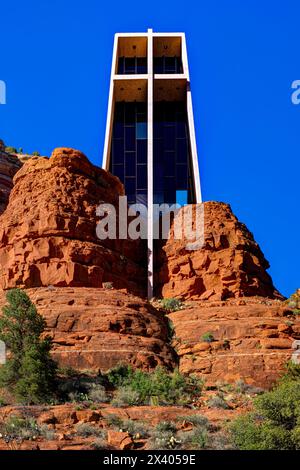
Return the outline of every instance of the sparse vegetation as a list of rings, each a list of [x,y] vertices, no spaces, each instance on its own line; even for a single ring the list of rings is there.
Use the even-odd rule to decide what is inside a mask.
[[[300,430],[299,426],[300,420],[300,366],[290,363],[287,367],[287,371],[274,389],[261,395],[254,400],[254,411],[238,418],[231,424],[230,429],[232,440],[234,444],[238,449],[245,450],[300,450]]]
[[[140,370],[134,370],[129,366],[121,366],[111,370],[108,375],[109,382],[117,388],[120,388],[118,398],[118,391],[115,399],[122,398],[124,403],[124,397],[128,398],[136,404],[150,404],[152,397],[157,397],[157,404],[184,404],[191,403],[194,397],[201,394],[203,385],[202,381],[191,376],[186,377],[177,370],[173,372],[168,372],[158,366],[154,371],[148,373]]]
[[[214,336],[211,332],[207,332],[205,333],[201,336],[201,340],[204,342],[210,343],[214,341]]]
[[[286,301],[289,308],[293,309],[292,310],[293,315],[298,316],[296,315],[300,315],[300,289],[297,289],[295,293],[291,295],[289,299]]]
[[[212,397],[208,400],[208,406],[211,408],[217,408],[226,409],[230,409],[229,405],[228,404],[224,398],[223,394],[220,393]]]
[[[98,438],[90,445],[96,450],[102,450],[107,449],[108,445],[106,439],[104,438]]]
[[[134,439],[145,438],[149,437],[149,431],[148,429],[143,422],[139,421],[135,421],[129,419],[122,422],[121,428],[123,431],[127,431]]]
[[[14,154],[17,153],[17,149],[14,147],[10,146],[6,146],[5,148],[5,152],[10,154]]]
[[[173,449],[179,446],[180,444],[179,440],[176,439],[176,431],[177,433],[176,427],[173,423],[165,421],[161,421],[154,429],[151,434],[151,438],[149,442],[149,448],[153,450],[158,450]]]
[[[93,436],[94,437],[104,438],[105,434],[103,430],[92,425],[87,423],[81,423],[76,426],[76,434],[80,436],[85,438]]]
[[[164,298],[159,301],[160,304],[163,309],[168,312],[172,312],[177,311],[183,308],[183,303],[181,300],[174,298]]]
[[[113,400],[112,401],[112,406],[120,407],[127,406],[132,406],[137,405],[139,404],[141,399],[140,397],[140,393],[129,386],[124,386],[119,388],[116,392]]]
[[[119,430],[122,429],[123,424],[123,420],[118,416],[114,414],[109,414],[108,416],[107,414],[106,420],[108,425]]]
[[[113,289],[113,283],[111,282],[103,282],[102,285],[103,288],[109,290]]]
[[[11,416],[4,422],[0,423],[0,433],[4,439],[8,442],[12,440],[34,440],[40,435],[45,433],[45,430],[40,428],[36,422],[33,418],[25,418],[18,416]]]
[[[205,416],[199,414],[195,414],[191,415],[179,416],[177,420],[180,422],[188,423],[194,426],[202,427],[208,429],[209,425],[209,421]]]

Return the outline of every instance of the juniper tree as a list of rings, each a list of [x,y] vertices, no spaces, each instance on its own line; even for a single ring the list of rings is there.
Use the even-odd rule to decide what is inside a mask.
[[[42,316],[38,313],[35,306],[25,292],[19,289],[12,289],[6,293],[7,305],[3,307],[3,313],[0,319],[0,340],[4,341],[9,352],[9,356],[6,362],[0,369],[0,387],[5,388],[14,396],[17,402],[26,403],[38,403],[48,401],[53,394],[55,385],[57,368],[56,364],[52,359],[50,355],[52,344],[51,337],[40,338],[45,329],[46,323]]]

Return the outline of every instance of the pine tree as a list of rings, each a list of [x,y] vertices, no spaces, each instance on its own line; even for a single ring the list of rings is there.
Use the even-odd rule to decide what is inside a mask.
[[[34,403],[47,402],[53,395],[55,387],[57,369],[57,365],[51,358],[50,353],[52,345],[50,337],[41,338],[41,334],[45,331],[46,323],[42,316],[38,313],[35,306],[25,292],[19,289],[13,289],[7,292],[6,297],[8,304],[3,309],[3,314],[0,320],[0,338],[5,344],[10,353],[6,363],[0,369],[0,387],[7,388],[17,401],[23,403]]]

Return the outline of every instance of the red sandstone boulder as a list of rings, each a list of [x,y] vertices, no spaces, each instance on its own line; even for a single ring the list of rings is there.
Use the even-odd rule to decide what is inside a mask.
[[[300,338],[299,332],[300,320],[293,316],[291,312],[283,302],[267,300],[260,298],[252,298],[244,301],[244,305],[238,305],[239,301],[213,302],[191,302],[186,308],[168,315],[173,324],[174,332],[173,347],[177,350],[181,372],[190,374],[194,373],[204,378],[207,385],[214,385],[218,382],[233,383],[240,379],[250,384],[264,388],[269,388],[282,373],[286,362],[291,359],[293,341]],[[208,341],[208,332],[211,337]]]
[[[68,366],[82,370],[107,370],[121,363],[131,364],[136,367],[147,369],[151,369],[159,365],[172,369],[176,364],[174,352],[168,342],[168,328],[166,318],[148,303],[139,298],[124,292],[109,289],[77,288],[38,288],[26,290],[47,323],[47,332],[53,339],[53,357],[62,366]],[[0,295],[0,309],[6,303],[3,291]]]
[[[254,238],[245,225],[239,222],[232,212],[228,204],[216,202],[205,202],[204,207],[204,242],[202,247],[191,251],[187,250],[187,238],[174,239],[174,224],[171,228],[170,237],[163,245],[159,244],[156,254],[156,276],[157,294],[166,297],[179,297],[184,299],[223,300],[234,297],[255,296],[255,295],[273,298],[282,298],[273,285],[272,280],[266,271],[269,265]],[[195,220],[196,206],[192,208]]]
[[[15,177],[8,208],[0,219],[0,288],[6,289],[14,287],[67,286],[101,287],[103,282],[110,281],[116,288],[125,288],[143,296],[146,286],[146,266],[145,259],[146,253],[140,240],[99,240],[96,235],[96,207],[102,202],[118,206],[118,197],[124,194],[123,187],[118,179],[105,171],[92,165],[81,152],[71,149],[56,149],[50,159],[42,157],[34,157],[27,161]]]
[[[122,450],[128,450],[133,448],[134,444],[132,439],[128,432],[123,432],[119,431],[109,430],[108,433],[108,444],[115,448]]]

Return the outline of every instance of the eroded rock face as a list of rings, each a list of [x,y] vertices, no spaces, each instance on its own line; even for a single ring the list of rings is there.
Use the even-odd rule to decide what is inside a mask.
[[[260,296],[274,298],[282,298],[273,286],[272,279],[266,271],[269,265],[258,245],[245,225],[239,222],[232,212],[228,204],[216,202],[205,202],[204,207],[204,243],[202,248],[190,251],[186,249],[187,239],[180,240],[174,239],[174,227],[171,228],[171,237],[164,245],[157,250],[157,273],[156,278],[157,294],[166,297],[179,297],[185,299],[218,300],[224,300],[228,298],[250,296]],[[193,209],[195,214],[196,205]]]
[[[234,383],[238,380],[242,380],[248,383],[265,389],[271,386],[279,377],[282,373],[286,362],[291,359],[293,341],[300,338],[300,320],[292,314],[291,309],[283,302],[258,298],[247,299],[245,298],[237,301],[215,302],[191,302],[188,307],[169,315],[174,327],[174,339],[172,345],[176,350],[179,357],[180,370],[184,373],[195,373],[205,378],[206,385],[214,385],[218,382]]]
[[[53,357],[62,366],[69,366],[79,370],[100,370],[105,371],[121,363],[131,364],[135,367],[146,369],[151,369],[159,365],[169,368],[175,367],[175,355],[171,347],[168,343],[168,330],[166,318],[158,312],[146,302],[137,297],[122,291],[90,288],[53,288],[34,288],[26,291],[47,323],[47,332],[53,339]],[[3,291],[0,295],[0,308],[6,303]]]
[[[21,163],[16,156],[8,154],[4,151],[5,147],[3,141],[0,141],[0,215],[3,213],[7,206],[10,193],[12,189],[13,185],[13,177],[20,168],[21,167]]]
[[[118,205],[118,196],[124,194],[123,186],[118,179],[105,171],[92,165],[80,151],[62,148],[54,151],[50,159],[42,157],[34,157],[27,161],[15,177],[14,185],[7,210],[0,219],[0,288],[6,289],[15,287],[68,286],[101,287],[103,282],[111,281],[116,288],[125,288],[143,296],[146,284],[146,264],[144,258],[146,253],[141,241],[121,240],[99,240],[96,235],[96,207],[102,202]]]

